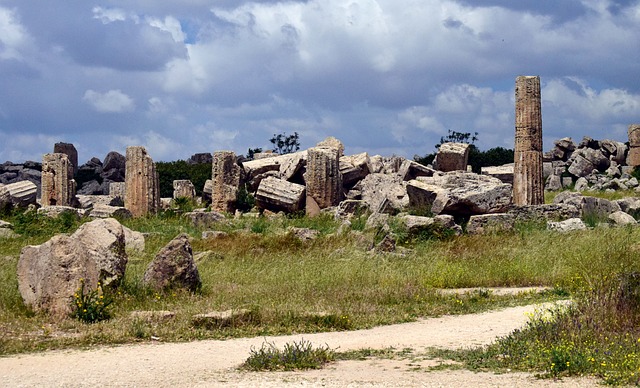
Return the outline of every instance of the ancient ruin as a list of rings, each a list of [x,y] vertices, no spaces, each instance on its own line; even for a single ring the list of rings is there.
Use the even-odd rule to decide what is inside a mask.
[[[212,199],[211,208],[216,211],[231,212],[235,210],[235,203],[240,182],[240,168],[237,164],[235,152],[229,151],[219,151],[214,153],[212,167]]]
[[[138,146],[127,147],[126,154],[125,195],[125,207],[131,212],[134,217],[143,216],[152,213],[156,213],[160,207],[159,180],[154,163],[144,147]]]
[[[513,187],[513,202],[517,205],[538,205],[544,203],[544,188],[542,150],[543,146],[542,139],[542,126],[540,80],[539,76],[519,76],[516,80],[516,86],[515,90],[516,100],[515,125],[516,127]]]
[[[194,199],[196,194],[195,188],[190,180],[174,180],[173,183],[174,192],[173,193],[173,199],[180,198]]]
[[[76,183],[73,177],[73,166],[67,155],[62,153],[52,153],[43,155],[42,172],[42,196],[41,198],[42,206],[73,206],[75,203]]]
[[[68,156],[69,160],[73,167],[73,176],[77,175],[79,165],[78,164],[78,154],[76,149],[74,145],[70,143],[59,142],[54,144],[53,153],[62,153]]]
[[[447,142],[440,145],[434,163],[434,168],[440,171],[446,172],[453,171],[465,171],[467,168],[470,145],[465,143],[457,143]]]
[[[332,147],[315,147],[308,150],[307,170],[305,176],[307,191],[307,196],[311,197],[321,209],[337,205],[342,198],[342,178],[339,169],[340,149]]]
[[[640,165],[640,124],[631,124],[628,128],[629,149],[628,154],[626,160],[626,164],[630,166],[635,167]]]

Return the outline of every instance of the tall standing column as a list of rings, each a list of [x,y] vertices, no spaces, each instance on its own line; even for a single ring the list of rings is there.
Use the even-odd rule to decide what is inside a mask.
[[[141,146],[129,146],[126,150],[125,195],[125,207],[132,213],[134,217],[144,216],[150,213],[155,215],[160,207],[159,181],[157,172],[153,160],[148,154],[145,148]]]
[[[42,196],[41,201],[43,206],[51,206],[55,205],[62,206],[73,206],[75,200],[76,190],[76,183],[73,177],[73,166],[67,155],[62,153],[49,153],[43,155],[42,172]]]
[[[542,149],[542,125],[540,80],[539,76],[520,76],[516,78],[515,97],[516,103],[515,120],[515,145],[513,191],[513,200],[516,205],[538,205],[544,203],[544,191]]]

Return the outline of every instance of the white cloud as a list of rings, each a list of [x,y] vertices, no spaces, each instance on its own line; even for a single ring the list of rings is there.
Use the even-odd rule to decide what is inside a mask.
[[[110,90],[104,93],[100,93],[90,89],[84,93],[83,100],[88,103],[97,111],[103,113],[117,113],[130,112],[135,109],[135,104],[133,99],[120,90]]]
[[[23,25],[19,21],[15,11],[6,8],[0,7],[0,59],[22,59],[21,48],[28,42],[28,35]]]

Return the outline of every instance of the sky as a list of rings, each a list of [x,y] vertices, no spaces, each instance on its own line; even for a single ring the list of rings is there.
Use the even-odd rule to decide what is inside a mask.
[[[230,150],[242,155],[254,146],[269,149],[272,135],[298,133],[303,150],[332,135],[345,143],[345,153],[411,157],[433,152],[441,137],[452,131],[478,133],[478,148],[514,147],[514,88],[517,75],[541,76],[544,150],[561,137],[627,140],[627,125],[640,122],[640,0],[292,0],[288,1],[196,0],[68,0],[62,1],[0,0],[0,162],[40,161],[56,142],[73,143],[78,150],[80,165],[95,156],[102,160],[110,150],[124,154],[127,146],[145,146],[155,162],[185,159],[196,153]]]

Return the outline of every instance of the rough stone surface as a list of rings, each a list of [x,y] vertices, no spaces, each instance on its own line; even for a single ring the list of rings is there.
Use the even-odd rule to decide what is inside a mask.
[[[138,146],[127,147],[126,154],[125,193],[125,207],[131,212],[134,217],[144,216],[148,214],[156,214],[160,208],[159,180],[154,162],[148,154],[144,147]]]
[[[640,124],[631,124],[628,128],[629,149],[628,154],[626,160],[626,164],[629,166],[635,167],[640,165]]]
[[[339,158],[340,156],[338,148],[322,147],[315,147],[308,150],[307,170],[305,176],[307,195],[312,197],[321,209],[327,208],[338,204],[342,198],[342,179],[339,170]]]
[[[564,203],[552,204],[534,205],[514,206],[507,212],[518,220],[524,221],[539,220],[557,221],[580,217],[580,210],[572,204]]]
[[[85,215],[85,210],[72,207],[68,206],[44,206],[38,209],[36,213],[44,215],[51,218],[55,218],[59,216],[64,213],[72,213],[78,220]]]
[[[563,203],[572,205],[579,209],[581,216],[590,215],[607,215],[621,210],[620,206],[615,202],[610,201],[606,199],[587,196],[583,196],[579,193],[567,192],[563,192],[554,197],[554,203],[559,204]]]
[[[24,207],[31,205],[36,203],[37,187],[33,182],[29,181],[21,181],[19,182],[12,183],[4,186],[4,191],[5,191],[9,201],[13,206]],[[0,192],[0,201],[2,201],[2,195]]]
[[[116,217],[120,219],[125,219],[133,217],[130,211],[124,207],[118,206],[113,206],[102,204],[95,204],[89,211],[89,216],[93,218],[111,218]]]
[[[340,166],[340,174],[341,172],[344,187],[351,187],[368,175],[371,171],[370,159],[367,153],[365,153],[349,156],[345,156],[341,157],[339,162]]]
[[[191,291],[195,291],[201,286],[201,282],[198,270],[194,260],[191,246],[187,234],[181,234],[164,246],[149,265],[146,270],[143,277],[143,283],[148,286],[157,290],[161,290],[169,288],[183,288]]]
[[[547,223],[547,229],[562,232],[568,232],[578,230],[583,230],[587,228],[583,221],[579,218],[573,218],[558,222],[551,222],[551,221]]]
[[[66,154],[57,153],[43,155],[42,174],[42,196],[41,201],[43,206],[59,205],[60,206],[74,206],[75,202],[76,187],[76,183],[73,177],[73,166]]]
[[[310,241],[316,239],[320,234],[321,233],[317,230],[306,228],[299,228],[293,227],[288,230],[293,234],[293,235],[301,241],[305,242],[306,241]]]
[[[325,148],[332,148],[337,150],[338,154],[338,158],[342,157],[344,154],[344,148],[345,150],[343,143],[338,139],[334,137],[327,137],[327,138],[317,144],[316,147]]]
[[[615,225],[621,226],[628,225],[635,225],[638,223],[637,222],[634,217],[633,217],[625,212],[621,211],[617,211],[608,215],[608,218],[609,222]]]
[[[467,224],[467,228],[466,229],[468,234],[480,234],[500,231],[511,230],[514,226],[516,218],[513,214],[503,213],[499,213],[497,214],[489,214],[475,215],[471,216]]]
[[[183,198],[194,199],[196,194],[194,186],[190,180],[174,180],[173,183],[174,192],[173,193],[173,199],[179,198]]]
[[[211,240],[212,239],[216,239],[226,237],[228,236],[228,233],[220,231],[203,231],[202,234],[202,239],[207,239]]]
[[[372,212],[384,212],[394,214],[399,212],[409,205],[409,197],[402,181],[398,175],[377,174],[370,174],[357,184],[355,187],[360,190],[362,199],[367,205]]]
[[[482,167],[481,170],[481,174],[490,176],[496,178],[500,180],[504,183],[513,184],[514,163],[504,165],[500,166],[496,166]]]
[[[506,211],[511,204],[511,186],[491,177],[467,172],[459,172],[443,173],[429,177],[422,177],[414,181],[409,182],[408,186],[419,187],[431,197],[435,196],[432,203],[431,210],[432,214],[445,214],[467,216],[476,214],[499,213]],[[429,202],[424,200],[411,199],[413,191],[407,188],[410,203]]]
[[[123,225],[123,229],[125,237],[125,246],[128,251],[132,251],[143,252],[145,249],[145,237],[143,233],[136,231],[134,231],[124,226]]]
[[[226,219],[225,215],[222,213],[214,211],[208,212],[189,212],[184,214],[183,217],[190,219],[194,226],[199,227],[210,227]]]
[[[536,205],[544,203],[544,186],[542,166],[542,122],[541,107],[540,78],[536,76],[519,76],[516,80],[515,94],[516,98],[516,129],[513,192],[513,200],[516,205]]]
[[[622,211],[634,217],[640,217],[640,198],[636,197],[629,197],[621,199],[615,201],[618,205]]]
[[[259,208],[266,209],[273,211],[283,211],[291,213],[302,210],[305,203],[306,195],[305,186],[271,177],[262,180],[255,195],[256,203]]]
[[[99,281],[106,287],[116,286],[124,276],[127,259],[125,251],[125,239],[123,227],[114,219],[102,219],[83,224],[72,236],[58,235],[38,246],[27,246],[22,250],[18,264],[18,287],[25,304],[37,311],[47,311],[57,315],[68,314],[71,310],[69,300],[84,279],[87,289],[95,289]]]
[[[203,327],[212,330],[228,327],[236,327],[251,323],[254,319],[254,315],[249,309],[240,309],[238,310],[215,311],[204,314],[197,314],[192,317],[192,324],[196,327]]]
[[[124,182],[111,182],[109,185],[109,195],[114,197],[118,197],[122,199],[124,201],[126,190],[126,183]]]
[[[53,153],[59,153],[66,154],[69,160],[72,165],[73,171],[72,177],[76,175],[79,167],[78,162],[78,153],[74,145],[70,143],[59,142],[54,144]]]
[[[240,176],[241,168],[237,165],[237,161],[235,153],[231,151],[218,151],[213,154],[212,173],[212,197],[211,208],[216,211],[234,213],[237,193],[240,183]]]
[[[440,145],[434,161],[434,165],[435,169],[443,172],[456,171],[466,171],[468,162],[469,150],[470,144],[447,142]]]
[[[305,212],[307,216],[311,218],[314,217],[318,216],[321,214],[321,210],[319,206],[315,200],[310,196],[306,194],[305,199]]]
[[[404,159],[400,164],[397,170],[397,174],[401,179],[403,181],[409,181],[415,179],[419,177],[429,177],[434,175],[435,170],[429,167],[423,165],[411,160]]]

